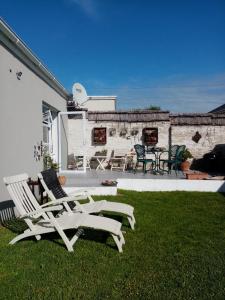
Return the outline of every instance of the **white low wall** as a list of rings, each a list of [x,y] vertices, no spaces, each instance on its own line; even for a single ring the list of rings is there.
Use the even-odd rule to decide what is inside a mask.
[[[97,187],[64,187],[65,192],[69,195],[72,195],[78,191],[82,189],[88,190],[91,195],[117,195],[117,187],[108,187],[101,186]]]
[[[117,188],[126,190],[145,191],[188,191],[209,192],[225,192],[225,181],[221,180],[185,180],[177,179],[179,180],[163,179],[126,179],[120,178],[122,179],[117,179],[118,185],[117,183]]]

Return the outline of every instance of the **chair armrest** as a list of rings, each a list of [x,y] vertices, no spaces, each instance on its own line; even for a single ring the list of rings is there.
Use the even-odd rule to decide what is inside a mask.
[[[154,152],[150,152],[146,153],[143,159],[156,159],[156,153]],[[147,153],[147,157],[146,155]],[[151,157],[150,158],[150,156],[151,156]]]
[[[69,202],[79,200],[84,200],[84,195],[79,195],[75,196],[71,196],[65,197],[52,201],[46,203],[40,206],[43,208],[48,206],[52,206],[52,205],[54,206],[58,204],[63,204],[65,202]]]
[[[34,216],[34,215],[41,214],[45,212],[59,211],[63,209],[63,206],[61,205],[58,205],[54,206],[38,209],[34,211],[28,213],[22,216],[20,216],[21,219]]]
[[[161,159],[161,155],[166,154],[164,153],[168,153],[169,156],[169,151],[167,150],[165,150],[161,152],[159,156],[159,161]]]
[[[86,189],[81,189],[75,190],[69,193],[66,193],[70,196],[76,196],[81,194],[82,193],[90,194],[90,190],[91,191],[95,189],[93,188],[89,189],[88,190]]]
[[[114,157],[110,159],[110,161],[117,160],[125,160],[127,158],[124,156],[122,157]]]

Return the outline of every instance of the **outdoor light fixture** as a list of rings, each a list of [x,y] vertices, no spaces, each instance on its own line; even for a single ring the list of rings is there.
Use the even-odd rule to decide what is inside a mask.
[[[22,74],[22,72],[21,71],[16,73],[18,81],[19,79],[20,81]]]

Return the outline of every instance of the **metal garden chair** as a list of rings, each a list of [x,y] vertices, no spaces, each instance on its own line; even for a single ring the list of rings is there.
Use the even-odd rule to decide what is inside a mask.
[[[177,149],[179,148],[179,145],[172,145],[170,148],[170,150],[166,150],[162,151],[159,157],[159,161],[160,169],[165,172],[168,172],[169,174],[169,166],[168,162],[174,160],[176,156]],[[166,164],[167,168],[166,170],[165,166]],[[161,167],[162,165],[162,169]]]
[[[182,155],[186,147],[185,145],[173,145],[170,150],[171,151],[163,151],[160,156],[159,160],[159,164],[163,163],[162,164],[163,166],[162,170],[168,172],[169,174],[171,173],[171,169],[174,168],[176,175],[179,167],[182,161]],[[166,152],[168,153],[168,157],[166,160],[165,158],[161,158],[161,155],[165,154]],[[165,168],[165,163],[167,166],[167,171]]]
[[[135,173],[140,162],[141,163],[143,164],[143,172],[146,173],[146,167],[147,163],[151,163],[152,169],[153,169],[155,164],[155,160],[151,158],[146,158],[145,146],[143,145],[138,144],[134,145],[134,148],[136,152],[137,158],[137,163],[136,161],[135,171],[134,169]]]

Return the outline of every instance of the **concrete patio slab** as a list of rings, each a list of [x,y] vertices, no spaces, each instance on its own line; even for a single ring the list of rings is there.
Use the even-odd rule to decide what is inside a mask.
[[[138,191],[194,191],[217,192],[225,192],[225,180],[186,180],[185,176],[182,172],[178,172],[177,177],[174,171],[172,174],[156,175],[149,173],[144,174],[140,171],[135,174],[132,172],[112,171],[108,170],[103,171],[89,170],[86,173],[66,174],[67,180],[66,184],[64,188],[67,193],[70,194],[82,188],[89,190],[91,194],[96,195],[117,195],[117,189],[133,190]],[[106,180],[116,180],[118,183],[116,188],[115,186],[109,187],[104,187],[101,183]]]

